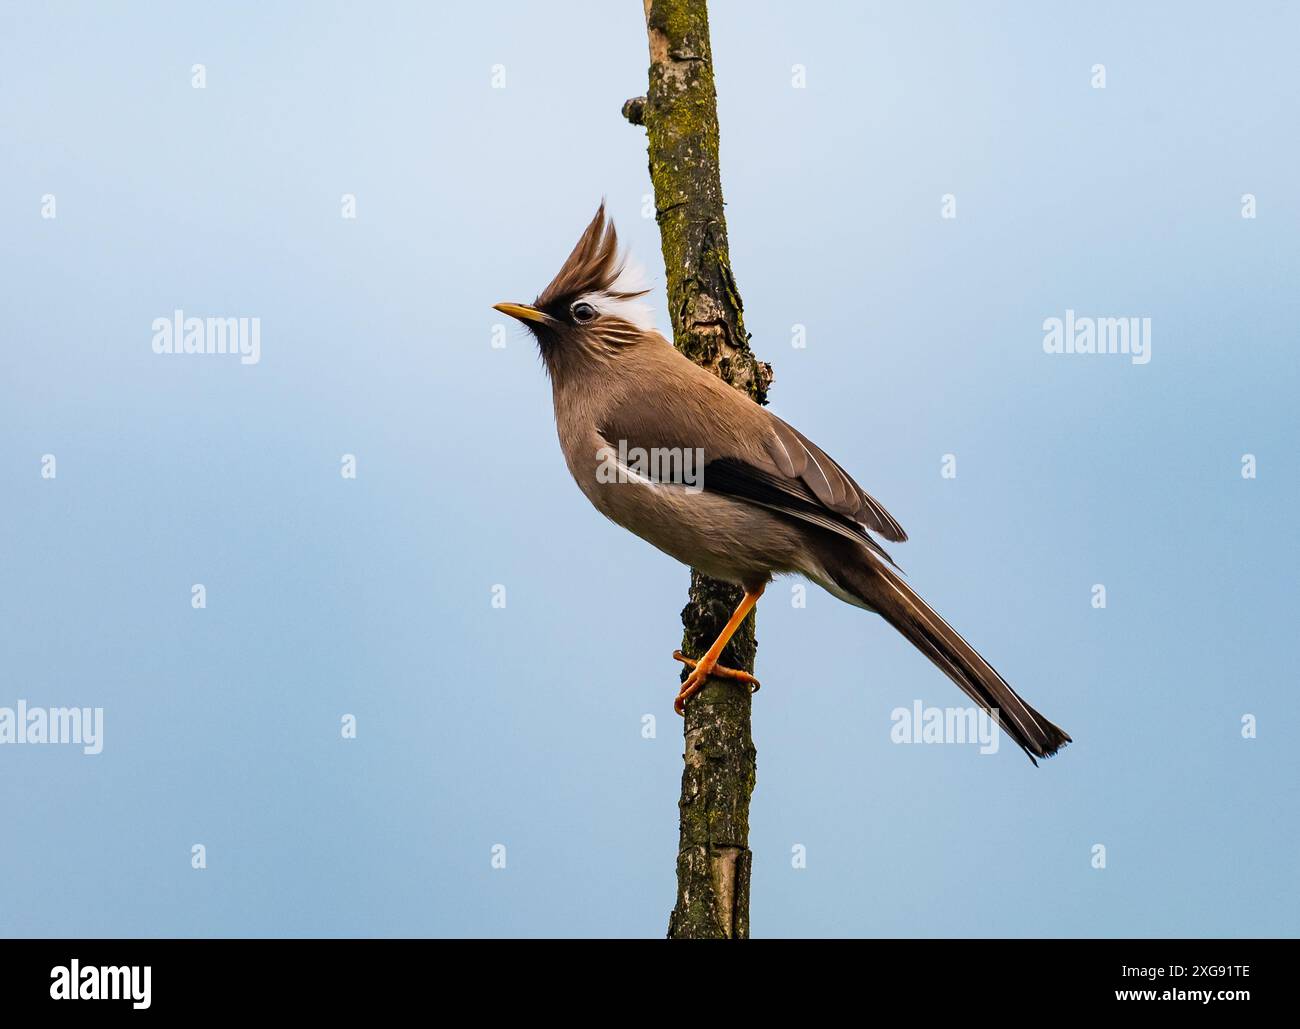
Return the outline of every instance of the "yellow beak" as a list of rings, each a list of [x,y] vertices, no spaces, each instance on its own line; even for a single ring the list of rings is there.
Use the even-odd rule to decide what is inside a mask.
[[[496,310],[522,321],[541,323],[550,320],[546,314],[531,306],[513,303],[504,302],[493,305]]]

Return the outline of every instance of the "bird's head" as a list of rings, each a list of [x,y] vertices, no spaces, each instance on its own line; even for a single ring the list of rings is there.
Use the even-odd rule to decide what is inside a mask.
[[[618,251],[618,241],[612,221],[607,219],[603,202],[556,276],[531,304],[499,303],[494,308],[521,321],[533,334],[550,371],[587,357],[613,354],[654,332],[650,308],[642,299],[648,292],[636,271]]]

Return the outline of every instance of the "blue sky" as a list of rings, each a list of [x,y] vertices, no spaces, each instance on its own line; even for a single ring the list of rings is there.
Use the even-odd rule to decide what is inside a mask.
[[[4,4],[0,21],[0,271],[6,281],[0,383],[0,647],[7,656],[0,705],[103,707],[103,753],[62,745],[0,746],[0,931],[8,935],[663,935],[672,901],[681,743],[672,701],[687,571],[596,515],[568,479],[554,436],[549,389],[530,341],[515,329],[494,349],[492,302],[531,297],[549,280],[603,195],[629,247],[663,284],[642,133],[618,116],[623,99],[644,92],[647,49],[639,2],[618,4],[244,5],[181,12],[164,5]],[[753,935],[1296,935],[1299,912],[1295,678],[1297,298],[1297,9],[1288,3],[1171,5],[751,4],[711,4],[732,257],[756,351],[776,367],[772,409],[819,442],[902,522],[912,539],[894,551],[915,587],[1077,743],[1036,770],[1014,749],[892,744],[894,708],[962,705],[958,691],[881,621],[812,588],[800,609],[783,581],[759,605]],[[153,353],[150,323],[174,312],[261,319],[261,360]],[[1043,320],[1065,313],[1152,319],[1152,360],[1043,353]]]

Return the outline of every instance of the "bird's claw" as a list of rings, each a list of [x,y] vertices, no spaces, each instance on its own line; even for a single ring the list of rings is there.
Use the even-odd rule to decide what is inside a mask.
[[[757,692],[760,687],[759,681],[750,673],[716,664],[706,668],[697,660],[685,656],[679,649],[673,652],[673,658],[691,668],[692,672],[682,684],[680,692],[674,702],[674,710],[680,715],[684,715],[685,701],[700,689],[710,676],[741,682],[749,686],[751,694]]]

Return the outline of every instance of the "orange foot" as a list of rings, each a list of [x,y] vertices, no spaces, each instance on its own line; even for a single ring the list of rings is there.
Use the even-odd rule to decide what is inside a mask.
[[[745,683],[750,686],[751,693],[757,692],[760,687],[759,681],[750,673],[709,662],[687,657],[679,650],[673,652],[673,658],[694,669],[682,684],[681,689],[674,703],[674,709],[680,715],[684,714],[685,701],[700,689],[709,677],[728,679]]]

